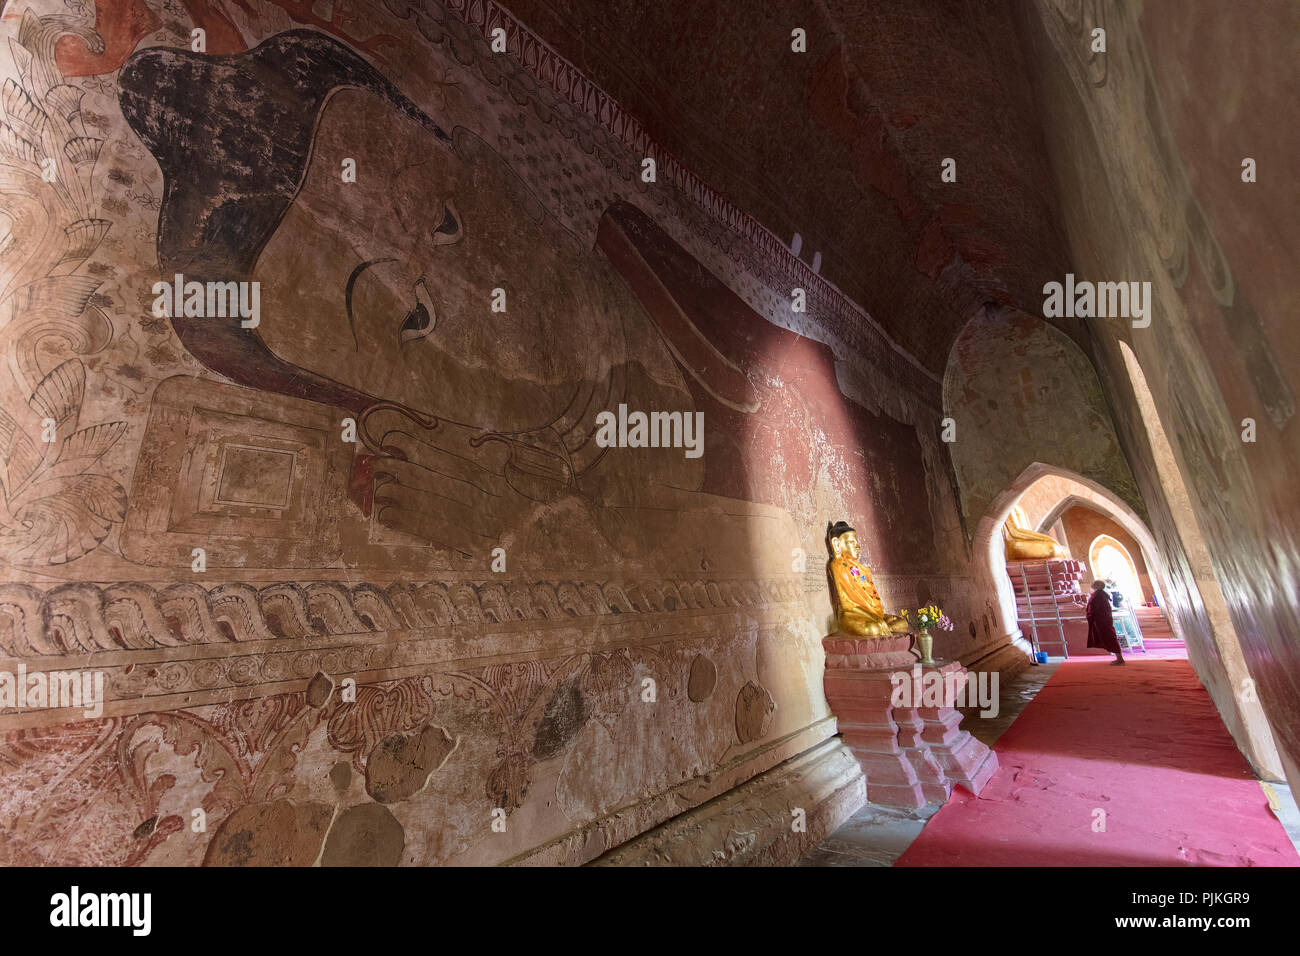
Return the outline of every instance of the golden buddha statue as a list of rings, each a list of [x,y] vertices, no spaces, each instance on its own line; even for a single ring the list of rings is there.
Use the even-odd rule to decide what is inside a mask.
[[[840,632],[847,635],[880,638],[909,632],[909,624],[903,618],[885,613],[883,603],[874,584],[871,569],[859,561],[861,551],[854,529],[845,522],[841,521],[828,527],[827,537],[832,556],[827,570],[835,592],[836,616]]]
[[[1068,551],[1051,536],[1031,530],[1028,526],[1028,517],[1019,505],[1012,507],[1004,526],[1005,556],[1007,561],[1041,560],[1069,557]]]

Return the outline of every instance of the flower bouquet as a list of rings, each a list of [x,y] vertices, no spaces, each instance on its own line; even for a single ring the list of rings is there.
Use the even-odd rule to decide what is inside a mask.
[[[932,604],[925,607],[917,609],[913,612],[904,609],[901,614],[909,623],[913,623],[911,616],[914,612],[916,617],[915,624],[919,631],[918,642],[922,655],[921,664],[930,665],[937,663],[931,658],[932,644],[932,638],[929,632],[931,628],[936,628],[949,631],[953,630],[953,624],[951,620],[937,605]]]

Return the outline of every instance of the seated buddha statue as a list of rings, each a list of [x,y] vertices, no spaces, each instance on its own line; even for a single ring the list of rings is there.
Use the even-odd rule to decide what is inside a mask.
[[[871,569],[860,562],[861,551],[854,529],[845,522],[841,521],[828,527],[827,537],[832,556],[828,568],[835,596],[836,616],[840,632],[847,635],[881,638],[909,632],[909,624],[903,618],[885,613],[883,603],[874,584]]]
[[[1013,506],[1004,526],[1005,556],[1007,561],[1041,560],[1069,557],[1068,551],[1051,536],[1031,530],[1028,526],[1028,518],[1021,507]]]

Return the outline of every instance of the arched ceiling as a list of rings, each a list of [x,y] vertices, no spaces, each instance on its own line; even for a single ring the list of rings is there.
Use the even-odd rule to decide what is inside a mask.
[[[822,252],[822,274],[870,312],[893,338],[939,375],[961,325],[989,301],[1040,314],[1043,283],[1068,272],[1067,248],[1010,0],[862,3],[858,0],[792,0],[775,5],[708,0],[648,4],[641,0],[510,0],[508,8],[641,121],[650,135],[711,185],[779,236],[803,235],[802,258]],[[808,53],[791,53],[791,31],[798,26],[807,31]],[[957,159],[957,183],[940,181],[943,158]]]

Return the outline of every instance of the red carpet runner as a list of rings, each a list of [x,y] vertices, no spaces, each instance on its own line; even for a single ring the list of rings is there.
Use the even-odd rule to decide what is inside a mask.
[[[1300,866],[1300,860],[1187,660],[1146,659],[1138,652],[1125,667],[1110,666],[1108,657],[1066,661],[995,745],[1001,767],[979,799],[959,788],[895,864],[901,866],[1271,865]],[[1104,832],[1094,832],[1097,810],[1104,811]]]

